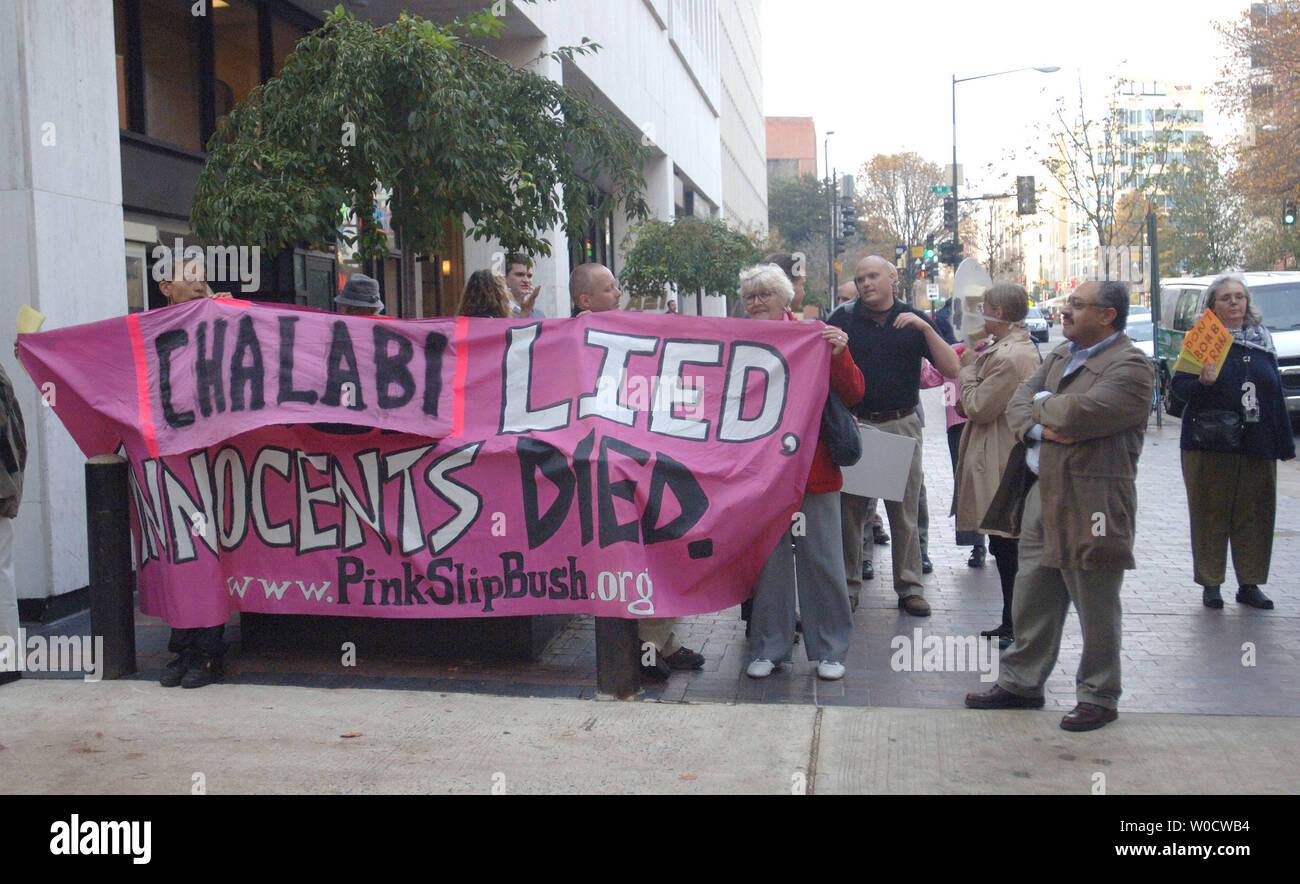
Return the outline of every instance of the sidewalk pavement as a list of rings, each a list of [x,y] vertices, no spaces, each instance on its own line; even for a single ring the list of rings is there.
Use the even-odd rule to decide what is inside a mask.
[[[1138,472],[1138,569],[1127,573],[1124,588],[1124,686],[1119,721],[1095,733],[1071,734],[1058,729],[1059,717],[1074,704],[1073,672],[1081,648],[1077,619],[1069,616],[1059,662],[1046,686],[1047,706],[1038,712],[976,712],[962,708],[964,693],[988,688],[977,671],[895,671],[895,645],[921,636],[959,639],[994,625],[1001,605],[995,567],[968,568],[946,517],[952,486],[939,390],[923,393],[929,427],[924,453],[931,512],[930,553],[936,572],[925,579],[934,616],[913,619],[897,609],[889,582],[889,546],[875,546],[878,578],[865,584],[844,680],[821,683],[796,645],[794,666],[761,681],[746,678],[747,648],[737,608],[679,621],[681,638],[708,658],[702,671],[674,673],[665,685],[649,685],[636,703],[596,702],[593,622],[582,616],[555,637],[536,664],[377,657],[358,647],[356,666],[344,666],[338,654],[254,653],[240,648],[237,617],[226,633],[233,645],[227,682],[194,691],[158,687],[168,630],[159,620],[137,614],[138,677],[90,684],[64,676],[30,677],[0,690],[0,792],[188,792],[192,773],[205,772],[210,792],[488,792],[497,773],[511,792],[789,793],[803,779],[817,793],[1091,793],[1101,773],[1107,793],[1297,792],[1300,781],[1294,762],[1300,738],[1300,465],[1281,464],[1272,581],[1266,588],[1278,609],[1260,612],[1232,602],[1230,572],[1222,611],[1204,609],[1193,581],[1176,419],[1149,431]],[[27,623],[29,634],[89,635],[87,614],[41,627]]]
[[[1300,744],[1300,719],[1126,713],[1102,730],[1077,735],[1060,730],[1056,712],[820,707],[799,705],[603,702],[381,690],[338,690],[256,685],[215,685],[199,690],[169,689],[134,680],[95,683],[26,678],[0,690],[0,793],[113,794],[190,794],[199,774],[208,794],[549,794],[1099,794],[1297,793],[1300,779],[1293,753]]]

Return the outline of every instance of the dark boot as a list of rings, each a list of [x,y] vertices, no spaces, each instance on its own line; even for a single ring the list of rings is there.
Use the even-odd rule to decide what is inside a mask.
[[[165,687],[175,687],[180,685],[190,662],[190,658],[193,648],[196,629],[177,629],[173,628],[169,636],[168,651],[176,655],[166,666],[160,678],[160,686]]]
[[[184,688],[199,688],[222,679],[224,675],[223,661],[225,646],[222,637],[224,630],[224,623],[217,626],[192,630],[195,634],[194,646],[180,684]]]

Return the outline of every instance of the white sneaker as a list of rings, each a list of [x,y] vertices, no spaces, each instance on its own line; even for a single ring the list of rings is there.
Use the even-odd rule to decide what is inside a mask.
[[[767,659],[756,659],[747,667],[747,675],[752,678],[766,678],[774,671],[774,665],[772,661]]]
[[[820,661],[817,668],[817,674],[819,678],[826,680],[837,680],[842,678],[845,674],[846,670],[845,666],[841,663],[833,661]]]

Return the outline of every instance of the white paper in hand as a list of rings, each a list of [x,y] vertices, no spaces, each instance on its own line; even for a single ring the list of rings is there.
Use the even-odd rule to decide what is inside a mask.
[[[871,498],[899,501],[903,499],[911,466],[916,441],[911,437],[885,432],[866,424],[859,423],[863,457],[853,467],[841,467],[843,479],[843,492]]]

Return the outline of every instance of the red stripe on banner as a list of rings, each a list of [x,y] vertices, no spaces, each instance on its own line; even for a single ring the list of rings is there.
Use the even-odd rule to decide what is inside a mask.
[[[138,313],[128,315],[127,322],[135,368],[138,405],[138,421],[150,456],[154,458],[160,457],[155,428],[151,415],[151,411],[147,364]]]
[[[465,386],[467,371],[467,346],[462,343],[466,339],[468,331],[468,317],[461,316],[457,318],[456,329],[454,341],[456,352],[456,365],[453,384],[453,427],[451,433],[452,438],[461,438],[464,430]]]

